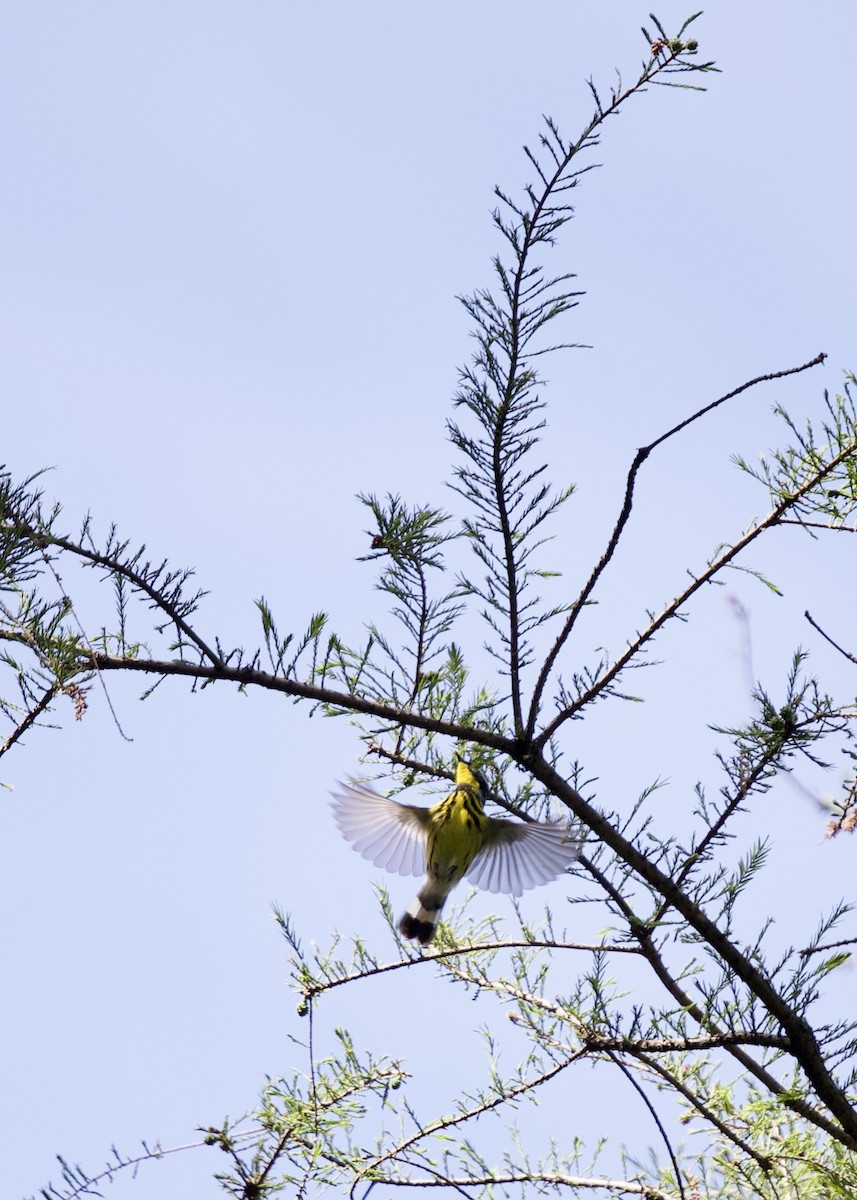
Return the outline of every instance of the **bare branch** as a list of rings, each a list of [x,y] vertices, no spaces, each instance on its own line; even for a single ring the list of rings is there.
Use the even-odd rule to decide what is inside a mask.
[[[720,405],[761,383],[772,381],[803,372],[824,363],[826,356],[823,352],[799,366],[757,376],[705,406],[646,446],[638,450],[627,476],[623,505],[604,553],[571,609],[563,626],[544,662],[533,693],[527,727],[529,738],[534,736],[546,684],[558,657],[596,585],[612,559],[632,511],[637,476],[642,466],[654,449]],[[559,722],[555,720],[537,740],[543,745]]]
[[[638,634],[630,643],[626,651],[575,701],[560,711],[536,737],[533,743],[538,747],[544,746],[563,724],[578,713],[616,679],[641,650],[670,619],[674,617],[698,590],[713,579],[763,533],[778,525],[785,513],[794,507],[828,475],[855,454],[855,445],[847,445],[810,476],[801,487],[787,496],[741,538],[721,553]]]
[[[697,1002],[682,986],[669,970],[654,941],[654,930],[633,911],[624,897],[592,862],[582,856],[581,860],[589,872],[604,889],[628,922],[630,932],[637,938],[642,952],[657,978],[683,1011],[701,1026],[716,1034],[724,1032],[706,1014]],[[841,1140],[841,1130],[822,1113],[807,1103],[791,1089],[785,1087],[768,1069],[758,1062],[741,1047],[724,1043],[724,1049],[754,1078],[769,1092],[780,1099],[784,1106],[838,1140]]]
[[[5,739],[0,747],[0,757],[10,749],[37,720],[40,715],[48,709],[52,701],[60,690],[60,684],[55,684],[47,689],[34,707],[30,709],[26,716],[9,736]]]
[[[808,957],[814,954],[849,946],[857,945],[857,937],[839,940],[834,942],[808,947],[803,949],[798,952],[801,957]]]
[[[397,1187],[455,1187],[459,1189],[517,1184],[542,1184],[556,1189],[565,1188],[575,1191],[604,1192],[614,1196],[636,1196],[648,1200],[675,1200],[675,1194],[639,1181],[568,1174],[561,1172],[513,1172],[493,1171],[489,1174],[420,1180],[409,1177],[383,1176],[384,1186]]]
[[[851,662],[857,665],[857,656],[847,651],[836,642],[819,626],[808,611],[805,611],[804,615],[812,627],[831,645],[841,654]]]

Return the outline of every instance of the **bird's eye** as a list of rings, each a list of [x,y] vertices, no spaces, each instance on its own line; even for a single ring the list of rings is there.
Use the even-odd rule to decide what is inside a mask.
[[[490,795],[490,790],[488,786],[486,778],[481,770],[475,769],[473,773],[478,782],[481,792],[486,796]]]

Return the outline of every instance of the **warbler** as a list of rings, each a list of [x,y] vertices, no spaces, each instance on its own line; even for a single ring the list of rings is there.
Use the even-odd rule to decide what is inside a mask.
[[[425,945],[431,942],[447,895],[463,878],[486,891],[520,896],[526,889],[551,881],[579,856],[581,846],[562,825],[542,822],[518,823],[485,815],[484,806],[490,794],[483,774],[462,760],[457,763],[455,788],[448,796],[430,808],[399,803],[363,785],[339,784],[340,790],[333,794],[335,819],[345,839],[370,862],[393,873],[415,876],[425,872],[425,882],[397,925],[401,935]]]

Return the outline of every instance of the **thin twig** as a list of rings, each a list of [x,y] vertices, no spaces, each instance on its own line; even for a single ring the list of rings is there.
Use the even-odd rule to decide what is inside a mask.
[[[678,1076],[656,1060],[651,1059],[645,1054],[636,1054],[634,1050],[630,1051],[641,1064],[667,1081],[670,1087],[684,1097],[691,1106],[697,1110],[704,1119],[720,1132],[723,1137],[730,1141],[756,1162],[766,1172],[770,1170],[771,1160],[755,1149],[747,1142],[734,1132],[727,1122],[722,1121],[691,1089],[686,1086]]]
[[[117,1158],[116,1164],[108,1164],[106,1168],[91,1178],[78,1167],[72,1168],[61,1155],[56,1155],[63,1168],[66,1182],[73,1185],[61,1194],[50,1183],[41,1191],[45,1197],[61,1197],[61,1200],[74,1200],[78,1196],[100,1194],[91,1190],[104,1181],[111,1181],[120,1171],[131,1168],[135,1171],[142,1163],[158,1160],[173,1154],[203,1147],[212,1144],[207,1136],[204,1140],[164,1149],[158,1147],[150,1149],[144,1145],[144,1153],[128,1159],[123,1159],[113,1147]],[[78,1181],[74,1181],[74,1172],[79,1175]]]
[[[722,1031],[719,1027],[672,975],[654,942],[654,930],[634,912],[625,898],[597,866],[583,855],[580,862],[605,891],[627,921],[631,934],[638,940],[643,954],[658,979],[683,1010],[704,1029],[717,1033]],[[823,1130],[830,1136],[857,1150],[857,1138],[853,1139],[843,1134],[842,1128],[787,1088],[767,1069],[742,1048],[726,1044],[724,1048],[749,1073],[773,1095],[779,1097],[784,1106]]]
[[[547,950],[554,951],[569,950],[593,953],[641,954],[638,945],[560,942],[551,940],[504,941],[479,943],[442,950],[432,949],[399,961],[362,969],[347,975],[339,975],[334,978],[303,985],[304,993],[307,997],[323,994],[343,985],[402,970],[444,961],[465,955],[511,949],[528,950]]]
[[[628,1052],[635,1055],[652,1054],[670,1054],[728,1048],[735,1046],[750,1045],[779,1050],[789,1050],[788,1038],[780,1034],[767,1034],[752,1030],[723,1031],[697,1036],[631,1039],[623,1035],[609,1035],[590,1032],[584,1023],[565,1006],[523,989],[502,979],[493,980],[480,976],[479,988],[507,997],[533,1008],[560,1022],[572,1025],[584,1049],[611,1057],[614,1052]],[[567,1054],[571,1048],[557,1041],[551,1040],[552,1047]],[[472,982],[470,977],[456,966],[455,973],[457,978],[465,982]],[[526,1024],[523,1020],[513,1018],[513,1023]]]
[[[631,1084],[643,1101],[660,1133],[672,1163],[677,1183],[682,1200],[685,1200],[685,1193],[680,1169],[667,1132],[652,1102],[641,1085],[634,1078],[630,1071],[617,1054],[610,1053],[609,1057]]]
[[[716,820],[711,824],[695,849],[688,857],[674,878],[676,886],[680,888],[703,858],[709,848],[721,834],[728,820],[739,810],[741,805],[770,768],[776,762],[783,750],[782,746],[775,746],[767,753],[762,755],[752,771],[742,780]],[[661,922],[669,909],[669,902],[665,899],[660,905],[651,921],[653,925]]]
[[[534,734],[545,688],[552,669],[575,624],[597,583],[611,561],[632,511],[637,476],[643,464],[655,448],[716,408],[758,384],[779,379],[803,372],[824,362],[826,356],[823,352],[800,366],[757,376],[705,406],[637,452],[628,473],[623,504],[605,551],[570,611],[561,631],[546,657],[533,692],[527,727],[529,738]],[[540,739],[543,744],[549,733]]]
[[[373,742],[367,746],[366,755],[374,754],[404,769],[415,773],[432,776],[436,778],[454,782],[454,774],[450,771],[435,767],[420,760],[410,758],[397,751],[391,751],[378,742]]]
[[[408,1177],[385,1176],[382,1181],[386,1186],[411,1188],[453,1186],[488,1189],[499,1186],[515,1184],[524,1185],[529,1188],[542,1184],[553,1189],[566,1188],[575,1194],[603,1191],[613,1197],[625,1195],[639,1197],[643,1200],[674,1200],[674,1194],[640,1181],[575,1175],[558,1172],[492,1172],[485,1175],[459,1178],[447,1177],[443,1182],[434,1180],[418,1180]],[[363,1200],[369,1195],[366,1191]]]
[[[38,541],[38,546],[44,563],[53,576],[62,596],[75,623],[79,633],[91,656],[95,653],[77,613],[74,604],[68,595],[58,571],[48,555],[45,547]],[[95,672],[97,676],[114,723],[123,740],[133,743],[133,739],[126,734],[120,722],[102,674],[96,667]]]
[[[833,525],[809,520],[790,518],[784,518],[781,523],[784,525],[794,525],[803,527],[820,529],[829,532],[842,532],[857,533],[857,527],[841,525]]]
[[[463,1179],[457,1182],[450,1177],[432,1168],[426,1163],[409,1160],[406,1156],[402,1155],[397,1157],[393,1160],[397,1163],[401,1162],[404,1166],[423,1171],[431,1177],[430,1181],[420,1180],[411,1180],[411,1186],[433,1186],[450,1187],[468,1200],[471,1200],[471,1193],[465,1189],[473,1185]],[[374,1182],[365,1194],[366,1197],[373,1186]],[[383,1182],[389,1182],[386,1178]]]
[[[57,683],[48,688],[33,708],[29,711],[24,719],[4,741],[0,747],[0,757],[10,749],[36,721],[41,714],[47,709],[54,698],[61,689]]]
[[[308,1020],[308,1050],[310,1073],[310,1081],[313,1109],[314,1133],[318,1138],[319,1128],[319,1115],[314,1046],[314,1014],[313,995],[306,996]]]
[[[96,566],[100,566],[127,579],[132,586],[150,598],[153,602],[213,666],[223,666],[223,660],[165,599],[162,593],[135,570],[117,559],[87,548],[69,539],[49,533],[45,530],[34,529],[23,522],[22,530],[35,544],[43,549],[45,545],[53,545]]]
[[[817,623],[810,614],[808,610],[803,614],[813,628],[830,644],[841,654],[853,663],[857,664],[857,656],[847,651],[831,638]]]
[[[798,951],[799,956],[805,958],[817,953],[848,946],[857,945],[857,937],[854,937],[833,942],[805,948]]]
[[[554,1078],[585,1054],[582,1050],[572,1054],[565,1060],[553,1066],[547,1071],[505,1090],[494,1098],[472,1106],[447,1117],[442,1117],[419,1129],[396,1146],[371,1160],[367,1165],[367,1173],[374,1172],[385,1162],[393,1160],[403,1152],[423,1139],[459,1126],[507,1104],[515,1101]]]
[[[793,493],[789,494],[743,536],[725,550],[655,617],[646,628],[630,643],[624,653],[572,703],[563,708],[534,739],[534,747],[541,748],[556,733],[559,727],[578,713],[616,679],[628,664],[654,636],[704,584],[709,582],[745,550],[761,534],[781,523],[782,516],[843,462],[854,455],[854,445],[849,443]]]

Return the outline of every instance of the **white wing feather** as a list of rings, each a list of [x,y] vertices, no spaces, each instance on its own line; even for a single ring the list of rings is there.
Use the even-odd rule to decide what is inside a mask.
[[[505,820],[492,818],[485,844],[464,877],[472,884],[491,893],[504,893],[519,896],[528,889],[549,882],[561,874],[580,855],[581,843],[574,840],[568,828],[552,823],[537,823],[517,824]]]
[[[340,790],[332,794],[334,817],[345,839],[360,853],[373,864],[390,872],[405,875],[423,875],[426,869],[426,839],[427,809],[401,804],[376,792],[365,785],[339,784]]]

